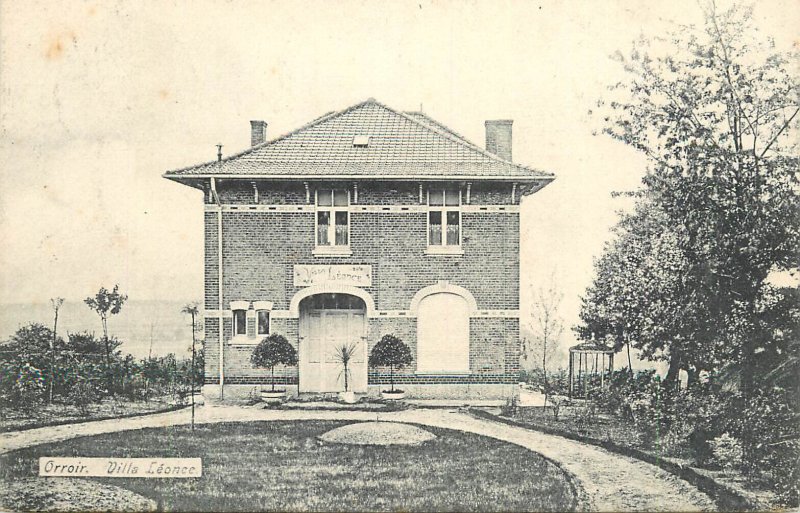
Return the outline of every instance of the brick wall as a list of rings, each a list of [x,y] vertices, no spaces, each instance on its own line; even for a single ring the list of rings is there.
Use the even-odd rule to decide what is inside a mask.
[[[315,224],[313,212],[225,211],[223,215],[223,309],[230,309],[230,301],[273,301],[275,310],[287,310],[292,296],[301,289],[293,285],[293,264],[367,264],[373,266],[372,286],[364,289],[372,296],[377,310],[407,310],[416,292],[441,280],[463,287],[472,293],[480,310],[517,310],[519,306],[519,214],[515,212],[461,212],[463,256],[427,255],[427,212],[350,212],[351,257],[313,257]],[[475,318],[470,321],[471,346],[470,363],[472,374],[464,376],[418,376],[411,367],[399,381],[423,383],[514,383],[519,367],[519,321],[515,318]],[[229,346],[232,320],[228,316],[223,320],[226,383],[258,383],[268,379],[268,370],[253,369],[249,361],[253,346]],[[418,205],[419,191],[417,184],[359,184],[359,205]],[[205,254],[206,309],[217,310],[217,212],[205,212]],[[405,340],[416,355],[416,318],[369,318],[369,348],[385,334],[393,333]],[[305,204],[305,190],[301,183],[264,184],[259,184],[259,204]],[[206,373],[208,384],[218,380],[218,318],[206,318]],[[472,184],[471,203],[483,205],[511,204],[510,183],[492,187]],[[252,204],[254,199],[250,183],[224,182],[217,187],[223,204]],[[297,346],[298,319],[272,318],[272,332],[282,334]],[[285,384],[297,383],[297,368],[275,371]],[[385,372],[371,372],[370,383],[381,383],[389,379]]]

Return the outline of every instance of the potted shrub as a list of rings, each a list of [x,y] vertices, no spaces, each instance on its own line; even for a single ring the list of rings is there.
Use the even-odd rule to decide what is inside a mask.
[[[382,390],[382,397],[385,399],[402,399],[405,395],[405,391],[394,388],[394,375],[395,369],[402,369],[412,363],[412,357],[410,349],[402,340],[388,333],[376,344],[372,350],[369,360],[370,367],[389,367],[390,371],[390,390]]]
[[[255,348],[251,356],[251,363],[258,368],[269,368],[271,372],[271,386],[270,390],[261,390],[262,400],[271,401],[279,400],[286,395],[286,389],[276,389],[274,372],[275,366],[280,364],[290,366],[296,365],[298,362],[297,351],[288,341],[284,336],[277,334],[272,334],[263,339]]]
[[[350,344],[343,344],[335,348],[333,355],[334,360],[341,365],[342,369],[339,375],[344,381],[344,392],[340,392],[339,396],[342,401],[351,404],[355,403],[357,401],[354,392],[349,390],[349,381],[350,373],[349,366],[354,356],[358,346],[354,343]]]

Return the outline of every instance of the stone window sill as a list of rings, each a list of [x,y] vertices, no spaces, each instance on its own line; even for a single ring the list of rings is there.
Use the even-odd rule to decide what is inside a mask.
[[[464,252],[461,246],[428,246],[424,253],[427,255],[456,256],[463,256]]]
[[[252,346],[256,345],[260,342],[260,338],[256,337],[252,337],[245,335],[237,335],[230,339],[228,343],[231,345],[248,346]]]
[[[318,246],[312,251],[312,255],[316,257],[346,257],[353,256],[349,246],[334,246],[328,247],[322,246]]]
[[[419,370],[415,371],[415,375],[469,375],[472,373],[467,370],[455,370],[451,371],[443,370]]]

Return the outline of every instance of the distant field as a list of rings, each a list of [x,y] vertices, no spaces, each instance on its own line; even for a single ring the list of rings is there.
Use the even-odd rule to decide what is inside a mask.
[[[203,458],[203,477],[195,479],[98,479],[104,485],[116,485],[156,502],[161,511],[563,511],[572,511],[577,507],[572,483],[560,468],[534,453],[515,445],[472,434],[425,427],[439,437],[420,446],[356,446],[321,443],[317,436],[345,422],[257,422],[202,425],[193,433],[185,426],[131,431],[75,439],[9,453],[0,458],[0,501],[15,498],[2,506],[18,509],[32,506],[44,510],[53,496],[36,496],[50,481],[35,477],[38,456],[195,457]],[[92,509],[91,495],[82,492],[74,497],[77,506]],[[97,488],[96,496],[106,496],[109,490]]]
[[[171,352],[185,356],[186,350],[191,345],[191,334],[188,317],[180,313],[186,302],[174,301],[144,301],[131,299],[124,306],[120,314],[111,317],[109,321],[110,333],[123,341],[122,350],[137,357],[147,356],[152,332],[153,355],[165,355]],[[5,340],[19,328],[32,322],[38,322],[52,328],[53,312],[49,303],[39,303],[23,304],[0,304],[0,341]],[[58,329],[60,335],[65,336],[67,332],[77,332],[88,331],[100,334],[102,330],[99,319],[82,301],[67,300],[60,311]]]

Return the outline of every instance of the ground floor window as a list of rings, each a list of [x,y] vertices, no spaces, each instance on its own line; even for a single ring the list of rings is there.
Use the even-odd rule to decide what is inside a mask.
[[[269,335],[270,331],[270,312],[267,310],[257,310],[257,335]]]
[[[236,309],[238,310],[233,310],[233,336],[237,336],[246,335],[247,331],[246,324],[246,310]]]
[[[469,372],[469,319],[468,304],[464,298],[456,294],[443,292],[426,296],[419,302],[417,321],[417,372]]]

